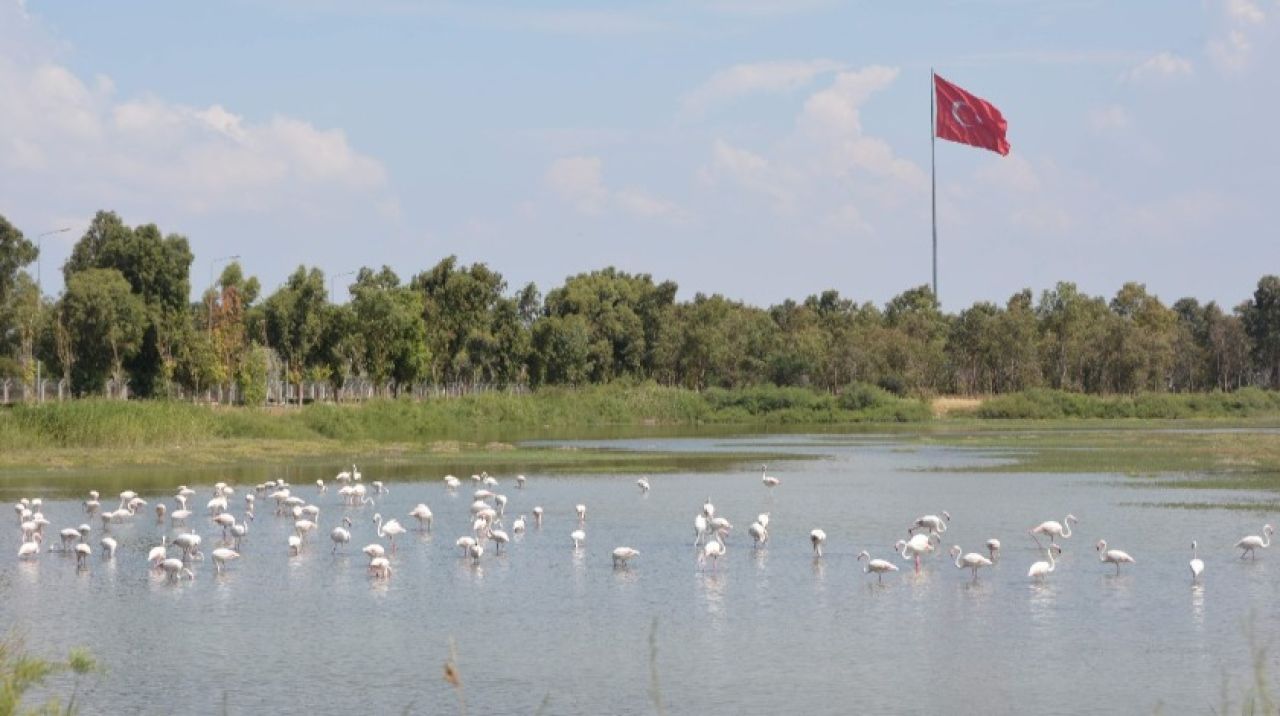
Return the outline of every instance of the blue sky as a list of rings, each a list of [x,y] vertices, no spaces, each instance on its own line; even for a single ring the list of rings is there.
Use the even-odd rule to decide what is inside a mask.
[[[386,262],[406,278],[448,254],[491,264],[514,286],[533,280],[546,290],[570,274],[608,265],[676,280],[685,299],[699,290],[766,304],[831,288],[875,303],[929,279],[929,69],[994,102],[1010,121],[1010,157],[943,142],[937,146],[942,300],[948,310],[1066,279],[1108,296],[1125,280],[1142,281],[1169,303],[1186,294],[1234,305],[1248,295],[1260,274],[1277,271],[1274,221],[1280,142],[1274,141],[1280,14],[1278,0],[1159,2],[955,0],[930,4],[793,0],[580,3],[275,0],[192,4],[161,2],[66,3],[0,0],[0,211],[30,235],[69,224],[77,230],[45,240],[44,278],[51,292],[60,288],[55,271],[93,212],[102,207],[189,237],[196,257],[191,274],[197,291],[207,284],[211,259],[237,253],[270,290],[301,261],[334,273]]]

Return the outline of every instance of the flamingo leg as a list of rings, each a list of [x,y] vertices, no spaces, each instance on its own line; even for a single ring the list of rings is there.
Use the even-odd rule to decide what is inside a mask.
[[[914,558],[915,573],[919,574],[920,570],[920,558],[918,552]]]
[[[1039,541],[1037,536],[1034,530],[1029,530],[1029,534],[1033,537],[1033,539],[1036,543],[1038,548],[1043,549],[1043,545]]]

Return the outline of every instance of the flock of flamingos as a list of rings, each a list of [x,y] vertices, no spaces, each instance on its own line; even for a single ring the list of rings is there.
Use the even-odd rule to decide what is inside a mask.
[[[148,568],[172,581],[194,578],[193,565],[204,560],[203,541],[192,523],[206,518],[222,537],[210,554],[216,573],[228,570],[228,563],[240,558],[240,542],[247,538],[259,498],[270,503],[274,517],[294,521],[287,543],[288,555],[299,556],[319,529],[320,508],[298,494],[294,487],[281,480],[262,483],[243,495],[243,513],[239,519],[230,511],[236,488],[217,482],[201,516],[194,514],[196,491],[186,486],[178,486],[172,511],[162,502],[153,507],[157,525],[168,523],[177,534],[170,540],[167,533],[148,553]],[[455,544],[463,558],[479,563],[490,545],[496,554],[531,526],[523,513],[512,521],[509,534],[504,521],[508,498],[497,491],[500,481],[486,473],[470,476],[476,487],[470,507],[471,532],[458,538]],[[734,526],[707,499],[694,518],[694,543],[699,563],[714,569],[727,550],[726,540]],[[893,552],[920,571],[920,559],[937,551],[952,518],[947,511],[918,517],[907,528],[908,538],[897,542]],[[119,542],[110,534],[111,525],[136,518],[149,504],[133,491],[121,492],[116,509],[104,509],[95,490],[83,503],[84,514],[101,519],[100,555],[103,560],[114,559]],[[396,551],[396,538],[408,531],[397,519],[375,514],[372,519],[377,540],[363,547],[372,579],[391,579],[393,569],[388,554]],[[1048,559],[1031,564],[1027,574],[1031,580],[1045,580],[1056,568],[1055,556],[1063,552],[1059,539],[1070,539],[1076,518],[1069,514],[1062,521],[1046,520],[1028,531]],[[20,560],[38,559],[49,522],[42,513],[43,500],[23,498],[15,506],[23,539],[17,555]],[[337,493],[346,507],[373,505],[374,495],[388,491],[380,481],[365,482],[354,464],[351,470],[336,474]],[[47,549],[75,555],[77,568],[86,570],[92,553],[90,523],[60,529],[57,543]],[[973,579],[999,559],[1001,542],[992,538],[985,543],[987,554],[965,552],[957,544],[948,551],[957,568],[972,570]],[[1269,523],[1262,528],[1262,534],[1244,537],[1235,544],[1243,559],[1270,545],[1274,529]],[[1117,575],[1122,565],[1135,563],[1134,557],[1100,540],[1095,547],[1101,563],[1114,565]],[[857,560],[865,562],[863,571],[882,581],[885,574],[899,571],[897,564],[862,551]],[[346,549],[352,540],[353,521],[345,515],[329,532],[333,552]],[[761,513],[747,530],[757,550],[769,541],[769,513]],[[578,503],[576,528],[569,535],[575,550],[581,550],[586,538],[587,506]],[[406,514],[421,532],[432,530],[433,512],[422,502]],[[613,566],[624,570],[640,553],[630,546],[619,546],[612,551]],[[809,536],[815,558],[821,558],[827,534],[821,529],[813,529]],[[1205,567],[1192,541],[1191,580],[1199,580]],[[782,483],[762,466],[761,481],[766,489],[775,489]],[[443,478],[446,490],[456,494],[463,482],[450,474]],[[542,528],[544,509],[539,505],[532,508],[532,529]],[[652,486],[643,476],[635,484],[646,495]],[[316,480],[316,498],[328,492],[324,480]],[[525,475],[514,477],[516,489],[525,489]]]

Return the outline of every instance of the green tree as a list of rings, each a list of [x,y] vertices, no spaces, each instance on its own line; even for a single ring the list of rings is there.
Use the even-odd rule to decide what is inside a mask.
[[[78,395],[103,388],[109,375],[119,386],[125,385],[124,363],[138,353],[147,323],[146,309],[142,300],[131,291],[128,281],[116,269],[87,269],[71,275],[63,297],[68,329],[73,337],[76,360],[72,376],[72,388]]]
[[[590,328],[589,347],[592,381],[605,382],[620,377],[646,378],[654,365],[654,352],[660,341],[660,334],[668,322],[677,288],[673,282],[654,283],[652,277],[646,274],[632,275],[610,267],[603,270],[580,274],[567,279],[564,285],[548,293],[545,300],[545,314],[554,317],[581,316]]]
[[[323,356],[317,349],[324,332],[327,301],[323,271],[299,266],[283,285],[264,302],[264,326],[269,345],[276,350],[287,363],[286,379],[299,386],[298,401],[302,401],[301,382],[309,368],[323,363]]]
[[[4,217],[0,214],[0,307],[5,304],[18,279],[21,269],[35,261],[38,255],[37,247]],[[0,332],[5,328],[0,323]]]
[[[1265,384],[1273,388],[1280,388],[1280,276],[1268,275],[1260,279],[1251,300],[1244,306],[1242,314],[1245,330],[1252,344],[1252,356]]]
[[[116,269],[128,282],[132,291],[143,300],[147,314],[142,344],[128,362],[132,388],[140,396],[151,396],[166,390],[169,377],[173,375],[178,347],[176,343],[186,332],[190,316],[188,309],[190,290],[189,271],[193,256],[186,238],[176,234],[164,235],[156,225],[148,224],[130,228],[113,212],[99,211],[62,268],[68,283],[74,274],[91,269]]]
[[[552,316],[539,321],[534,327],[532,335],[533,363],[531,372],[534,384],[556,384],[579,385],[587,383],[595,369],[592,364],[591,327],[582,315],[573,314],[568,316]]]
[[[381,392],[393,383],[397,393],[421,379],[428,369],[430,361],[427,351],[425,325],[422,318],[423,308],[422,294],[400,285],[399,277],[386,265],[377,273],[362,267],[352,288],[352,309],[355,321],[354,325],[361,338],[363,367],[367,376]]]
[[[456,256],[449,256],[429,270],[414,277],[410,284],[411,289],[421,294],[432,382],[474,382],[495,359],[490,353],[498,345],[492,340],[494,313],[507,287],[503,277],[483,263],[477,263],[465,268],[459,268]]]

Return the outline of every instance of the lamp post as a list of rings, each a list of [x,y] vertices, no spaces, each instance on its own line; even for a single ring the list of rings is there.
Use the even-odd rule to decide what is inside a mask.
[[[42,246],[42,239],[47,236],[71,231],[71,227],[64,227],[37,234],[37,317],[42,313],[43,296],[42,289],[42,266],[41,262]],[[42,362],[36,359],[37,369],[37,402],[43,402]]]
[[[209,272],[209,282],[211,291],[214,285],[213,275],[215,266],[221,263],[240,259],[240,255],[231,255],[213,259],[210,261]],[[213,320],[213,299],[211,298],[209,304],[208,332],[211,333]]]
[[[353,270],[346,272],[335,274],[330,277],[330,302],[335,304],[335,294],[334,285],[337,278],[353,275],[357,272]]]

